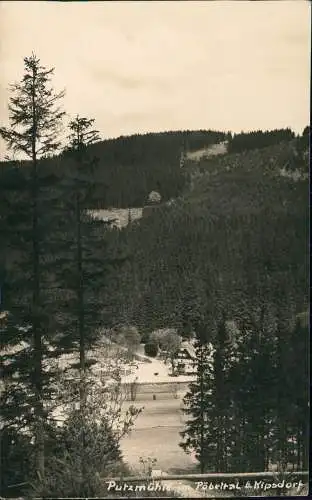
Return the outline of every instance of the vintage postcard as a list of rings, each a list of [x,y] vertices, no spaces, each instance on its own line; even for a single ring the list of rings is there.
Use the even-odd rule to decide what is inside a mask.
[[[222,498],[309,495],[309,204],[311,4],[307,1],[194,1],[80,1],[0,2],[1,51],[0,56],[0,255],[1,421],[1,498]]]

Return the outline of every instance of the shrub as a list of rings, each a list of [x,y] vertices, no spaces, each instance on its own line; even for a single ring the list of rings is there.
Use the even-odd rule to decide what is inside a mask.
[[[132,359],[140,344],[141,340],[141,335],[136,327],[124,325],[119,330],[116,337],[117,343],[121,344],[127,348],[130,359]]]
[[[70,416],[62,427],[55,429],[55,435],[50,437],[50,445],[49,456],[46,464],[44,481],[36,482],[32,485],[35,496],[61,497],[96,496],[102,492],[102,482],[100,477],[108,473],[114,474],[122,462],[118,439],[114,435],[109,422],[104,418],[99,418],[97,422],[87,417],[84,421],[78,409]],[[81,468],[82,460],[84,464],[84,472],[82,477]],[[84,440],[81,434],[84,430]]]
[[[149,343],[150,341],[150,339],[151,335],[149,331],[143,331],[141,338],[141,343],[144,344]]]
[[[158,353],[159,348],[158,347],[157,343],[153,342],[148,342],[150,343],[145,344],[144,350],[146,355],[152,357],[156,357]]]
[[[119,343],[124,344],[131,348],[131,347],[139,345],[141,340],[141,336],[137,328],[132,326],[127,326],[123,325],[120,329],[117,336],[117,341],[118,339]]]
[[[83,408],[77,400],[77,391],[79,398],[80,379],[68,380],[64,377],[59,379],[59,389],[63,389],[61,401],[67,404],[67,417],[62,426],[53,425],[47,438],[45,472],[44,477],[35,481],[31,485],[30,497],[86,497],[103,496],[103,477],[113,476],[120,472],[123,465],[120,448],[120,441],[132,428],[134,420],[141,410],[132,406],[125,412],[120,411],[124,396],[120,383],[121,371],[123,364],[122,360],[115,359],[117,365],[112,364],[110,368],[111,376],[115,377],[116,384],[108,385],[105,378],[100,375],[95,378],[90,374],[86,374],[84,380],[85,399]]]
[[[150,334],[150,336],[148,342],[156,343],[161,350],[162,347],[163,331],[155,331]]]

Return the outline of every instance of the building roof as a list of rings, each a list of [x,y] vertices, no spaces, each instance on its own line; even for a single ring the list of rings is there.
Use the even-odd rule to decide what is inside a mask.
[[[162,198],[159,192],[155,191],[152,191],[148,196],[148,203],[158,203],[160,202]]]
[[[183,341],[181,345],[180,350],[185,350],[192,359],[195,359],[196,357],[196,352],[194,346],[188,341]]]

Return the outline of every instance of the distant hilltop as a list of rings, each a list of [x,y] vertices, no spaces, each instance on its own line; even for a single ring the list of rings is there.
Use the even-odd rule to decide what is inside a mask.
[[[113,216],[117,215],[115,209],[127,209],[131,207],[141,208],[147,204],[147,195],[153,191],[160,193],[164,203],[182,196],[188,188],[189,182],[187,173],[188,169],[180,168],[186,166],[192,170],[197,162],[213,161],[213,159],[257,149],[261,149],[283,143],[289,143],[297,139],[290,129],[259,131],[235,134],[227,132],[208,130],[191,130],[144,134],[138,134],[130,136],[100,141],[90,146],[90,154],[98,159],[95,175],[97,182],[88,208],[96,210],[103,209],[109,210],[113,207]],[[69,161],[64,153],[59,156],[41,161],[41,171],[61,177],[66,174],[69,167]],[[302,147],[308,149],[309,133],[309,127],[306,127],[302,136],[298,141],[302,143]],[[27,175],[32,162],[21,160],[20,164]],[[127,218],[123,212],[118,212],[118,218],[122,225]],[[6,168],[10,168],[10,162],[0,162]],[[137,213],[133,212],[130,216],[135,221]]]
[[[291,130],[266,132],[256,132],[234,136],[230,141],[224,140],[193,150],[184,149],[181,153],[179,164],[178,159],[172,164],[164,162],[161,156],[151,154],[154,163],[159,158],[157,163],[151,165],[148,171],[151,189],[149,195],[146,194],[147,177],[137,176],[137,182],[133,186],[135,191],[140,187],[139,196],[133,196],[131,188],[134,177],[127,179],[127,175],[132,171],[138,174],[140,170],[139,166],[124,167],[119,173],[119,178],[127,193],[123,200],[128,200],[128,208],[112,204],[109,208],[90,208],[89,213],[97,219],[105,221],[111,221],[113,227],[120,228],[126,227],[129,222],[137,221],[143,217],[148,216],[160,207],[172,204],[181,194],[185,189],[192,191],[196,183],[202,183],[201,175],[216,172],[228,172],[242,165],[252,170],[257,166],[265,171],[270,170],[284,177],[290,177],[297,180],[307,176],[309,131],[308,126],[301,137],[294,138]],[[140,200],[140,204],[130,203],[134,200]],[[140,186],[143,178],[144,187]],[[267,145],[270,141],[274,144]]]

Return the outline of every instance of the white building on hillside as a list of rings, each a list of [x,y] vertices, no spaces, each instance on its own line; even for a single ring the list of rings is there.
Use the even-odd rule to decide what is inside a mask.
[[[177,360],[177,366],[178,370],[186,374],[193,374],[195,370],[196,351],[192,343],[188,341],[184,341],[181,345],[176,358]]]

